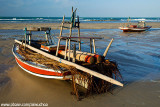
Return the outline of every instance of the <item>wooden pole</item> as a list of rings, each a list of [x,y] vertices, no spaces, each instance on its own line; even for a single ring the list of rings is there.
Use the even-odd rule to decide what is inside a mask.
[[[68,48],[69,52],[68,59],[70,62],[70,57],[71,45],[71,39],[69,38],[69,46]],[[70,25],[70,34],[69,36],[70,38],[72,34],[72,26],[73,22],[71,22]],[[72,7],[71,20],[73,17],[72,18],[73,11],[73,5]]]
[[[95,41],[95,39],[93,39],[93,42],[94,54],[96,53]]]
[[[56,56],[58,56],[58,54],[60,43],[61,39],[59,39],[58,42],[56,53]]]
[[[80,26],[79,23],[80,25],[79,19],[79,15],[78,18],[78,38],[79,36],[80,38]],[[79,50],[81,51],[81,39],[79,38]]]
[[[108,51],[114,39],[112,37],[112,39],[106,49],[103,55],[105,58],[106,56]]]
[[[69,51],[68,60],[70,60],[70,56],[71,44],[71,38],[69,38]],[[70,33],[69,37],[71,37],[72,33],[72,22],[70,25]]]
[[[63,36],[62,35],[63,28],[64,24],[64,22],[65,14],[63,17],[61,28],[59,37]]]
[[[27,28],[25,28],[25,40],[24,51],[26,47],[26,43],[27,35]]]
[[[51,29],[52,28],[49,28],[48,33],[49,36],[51,41],[51,44],[53,44],[52,38],[51,35],[51,31],[50,33]]]
[[[49,45],[48,35],[47,31],[46,33],[45,31],[46,36],[46,40]]]
[[[121,86],[123,86],[123,84],[118,81],[113,79],[109,77],[104,75],[97,72],[84,67],[75,63],[68,61],[52,55],[45,52],[39,49],[38,49],[26,44],[27,48],[28,48],[34,51],[47,57],[54,60],[59,61],[61,60],[61,63],[68,64],[66,65],[73,66],[78,69],[82,71],[90,74],[94,76],[102,79],[111,83]],[[15,40],[15,42],[21,44],[22,46],[22,42],[17,40]]]
[[[63,36],[62,35],[62,33],[64,22],[64,20],[65,16],[63,16],[62,24],[59,37]],[[56,54],[57,57],[58,55],[58,54],[60,43],[61,39],[59,39],[58,42]]]
[[[31,32],[29,35],[29,45],[31,45]]]
[[[90,39],[90,53],[92,53],[92,39]]]
[[[68,42],[68,39],[66,39],[66,43],[65,50],[65,54],[64,59],[66,59],[67,55]]]
[[[76,58],[76,44],[74,44],[73,51],[73,58],[72,62],[75,62]]]
[[[69,50],[68,48],[69,52],[68,59],[70,62],[70,57],[71,45],[71,39],[69,39]]]

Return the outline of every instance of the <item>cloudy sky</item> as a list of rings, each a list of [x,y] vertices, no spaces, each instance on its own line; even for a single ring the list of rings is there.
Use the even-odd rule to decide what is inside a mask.
[[[129,17],[127,16],[134,17],[160,17],[160,0],[0,0],[0,16],[15,16],[42,17],[49,17],[47,16],[54,17],[62,17],[65,13],[66,17],[71,15],[71,7],[73,6],[78,8],[78,14],[82,17]]]

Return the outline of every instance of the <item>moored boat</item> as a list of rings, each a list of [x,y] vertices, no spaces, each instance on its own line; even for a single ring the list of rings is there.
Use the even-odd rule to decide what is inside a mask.
[[[123,32],[140,32],[145,31],[151,28],[153,26],[146,26],[145,22],[144,21],[140,21],[140,23],[139,21],[137,25],[131,25],[130,23],[125,26],[122,26],[118,28],[121,30],[123,30]]]

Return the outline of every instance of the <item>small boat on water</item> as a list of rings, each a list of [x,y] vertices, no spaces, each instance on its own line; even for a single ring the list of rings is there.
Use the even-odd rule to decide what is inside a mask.
[[[139,21],[137,25],[131,25],[130,23],[126,25],[119,27],[120,30],[123,30],[123,32],[140,32],[145,31],[151,28],[153,26],[146,26],[145,22],[143,21]]]
[[[65,24],[64,17],[63,18],[62,24],[59,37],[57,37],[58,41],[56,45],[54,42],[50,32],[52,28],[44,27],[28,27],[24,29],[25,31],[25,39],[23,40],[15,40],[15,43],[12,50],[13,54],[15,57],[17,63],[22,69],[31,74],[39,77],[56,79],[63,80],[71,80],[73,84],[73,94],[75,94],[79,99],[77,84],[87,89],[87,93],[95,92],[100,93],[105,92],[111,88],[112,84],[119,85],[117,86],[122,86],[124,85],[115,79],[122,78],[120,73],[115,62],[108,60],[110,59],[105,59],[105,55],[106,56],[110,46],[113,41],[113,38],[111,41],[105,51],[103,55],[100,55],[96,53],[95,39],[96,40],[101,39],[103,38],[97,37],[80,37],[79,17],[78,17],[76,22],[76,16],[75,18],[76,9],[74,12],[72,8],[72,14],[71,21],[66,23],[70,25],[70,27],[65,27],[64,24]],[[34,32],[35,31],[41,31],[45,32],[45,36],[46,40],[32,40],[32,32]],[[84,40],[82,39],[89,40],[90,42],[90,52],[86,52],[81,50],[81,40]],[[69,36],[62,36],[62,34],[63,28],[67,28],[71,31],[70,32]],[[77,27],[78,31],[78,37],[72,37],[72,28],[76,29]],[[65,45],[60,45],[61,41],[65,41]],[[76,47],[76,46],[76,42],[78,46],[78,51]]]

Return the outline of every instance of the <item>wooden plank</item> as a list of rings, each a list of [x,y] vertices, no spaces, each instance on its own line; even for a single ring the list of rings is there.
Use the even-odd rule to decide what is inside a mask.
[[[63,26],[63,28],[70,29],[70,27]]]
[[[50,31],[51,29],[52,28],[46,27],[40,27],[40,31]]]
[[[63,63],[67,65],[69,65],[75,67],[80,70],[84,72],[88,73],[94,76],[102,79],[111,83],[115,84],[119,86],[123,86],[123,84],[118,81],[111,78],[107,76],[106,76],[94,71],[84,67],[72,62],[68,61],[52,55],[38,49],[26,44],[27,48],[31,49],[32,50],[45,56],[49,58],[57,61],[61,61],[61,63]],[[17,40],[14,41],[17,43],[18,43],[22,45],[22,42]]]
[[[27,27],[27,31],[40,31],[40,28],[36,27]]]
[[[103,39],[100,37],[56,37],[59,39]]]

